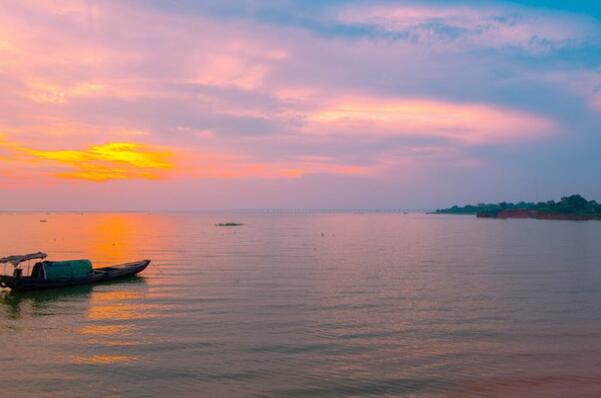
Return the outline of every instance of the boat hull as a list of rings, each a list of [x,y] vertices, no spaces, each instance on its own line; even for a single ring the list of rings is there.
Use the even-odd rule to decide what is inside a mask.
[[[24,291],[50,289],[89,284],[106,282],[140,273],[150,264],[150,260],[144,260],[140,261],[107,267],[94,269],[91,275],[85,277],[59,280],[47,281],[43,279],[27,277],[15,278],[11,276],[0,275],[0,285],[16,291]]]

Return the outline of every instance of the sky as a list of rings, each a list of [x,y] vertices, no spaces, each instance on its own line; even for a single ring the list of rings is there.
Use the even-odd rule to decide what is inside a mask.
[[[466,203],[556,199],[574,192],[601,201],[601,2],[547,0],[503,1],[217,0],[3,0],[0,16],[0,210],[196,210],[290,208],[325,209],[428,209]]]

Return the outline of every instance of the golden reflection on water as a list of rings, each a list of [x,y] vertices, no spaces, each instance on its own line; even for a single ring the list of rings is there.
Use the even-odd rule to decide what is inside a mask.
[[[138,320],[147,318],[147,315],[143,313],[143,311],[149,309],[148,306],[144,306],[123,304],[108,305],[100,304],[92,304],[87,314],[87,318],[95,320],[104,320],[108,319],[121,320]]]
[[[146,304],[139,303],[145,296],[145,292],[122,290],[105,290],[101,291],[94,291],[90,297],[86,318],[93,320],[103,320],[107,319],[120,320],[146,319],[152,316],[150,311],[157,306]]]
[[[38,250],[48,253],[48,260],[63,260],[89,258],[96,267],[134,261],[142,259],[141,251],[145,248],[159,247],[154,245],[149,245],[149,240],[155,238],[156,231],[168,231],[174,227],[167,217],[141,213],[94,213],[80,214],[68,213],[46,215],[48,223],[39,223],[39,215],[26,215],[19,217],[0,216],[4,228],[0,232],[0,248],[3,254],[19,254]],[[26,231],[27,239],[23,239],[24,233],[19,235],[19,229]],[[160,247],[166,250],[165,241],[160,241]],[[11,235],[10,230],[16,231]]]
[[[104,214],[94,220],[97,221],[90,226],[92,239],[88,241],[87,251],[90,257],[99,261],[114,261],[122,263],[133,260],[133,240],[136,229],[137,220],[134,216],[127,214]]]
[[[110,325],[90,325],[83,327],[78,330],[78,333],[84,335],[99,336],[103,336],[122,335],[128,332],[130,328],[124,325],[116,325],[112,324]]]
[[[135,361],[139,359],[139,358],[135,356],[123,355],[93,355],[89,356],[80,356],[74,357],[74,362],[81,364],[96,365],[105,365],[121,363],[126,363]]]
[[[130,321],[147,319],[152,316],[149,305],[144,305],[139,302],[144,299],[146,285],[140,277],[139,283],[111,284],[107,290],[101,286],[90,294],[84,317],[85,326],[80,327],[76,332],[85,339],[85,345],[92,347],[122,347],[133,346],[138,343],[135,335],[141,331],[133,327]],[[73,361],[77,363],[95,365],[105,365],[119,363],[126,363],[138,360],[139,357],[119,353],[119,355],[79,355]]]
[[[108,290],[104,291],[94,291],[91,297],[92,301],[103,302],[111,302],[116,301],[131,300],[140,299],[144,297],[144,293],[138,291],[118,290]]]
[[[82,314],[77,309],[73,315],[79,319],[75,325],[66,326],[65,332],[74,332],[73,337],[79,340],[78,346],[110,351],[101,355],[92,352],[88,355],[81,354],[71,357],[72,363],[94,365],[123,364],[139,360],[140,356],[128,355],[121,353],[119,347],[130,347],[140,343],[139,336],[141,332],[140,325],[136,326],[131,322],[152,318],[154,314],[155,306],[141,303],[145,299],[146,284],[143,278],[135,277],[124,281],[97,285],[91,285],[46,291],[23,293],[4,291],[0,293],[0,305],[4,306],[9,319],[25,321],[62,313],[62,309],[67,301],[75,308],[81,307]],[[113,354],[114,349],[119,351]]]

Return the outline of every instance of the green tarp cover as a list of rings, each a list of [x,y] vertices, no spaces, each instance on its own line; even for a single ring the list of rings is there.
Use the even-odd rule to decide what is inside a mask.
[[[85,277],[92,272],[92,263],[88,260],[73,260],[69,261],[44,262],[45,276],[46,280],[55,280],[77,278]]]

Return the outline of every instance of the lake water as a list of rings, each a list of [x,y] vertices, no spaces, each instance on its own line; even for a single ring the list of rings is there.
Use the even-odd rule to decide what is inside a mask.
[[[146,258],[154,262],[140,277],[114,283],[31,294],[0,293],[0,320],[2,396],[11,397],[569,397],[601,397],[601,222],[514,220],[484,220],[473,217],[389,213],[221,214],[217,213],[13,214],[0,214],[0,254],[46,251],[52,259],[90,258],[99,266]],[[215,222],[242,221],[242,227],[214,227]]]

